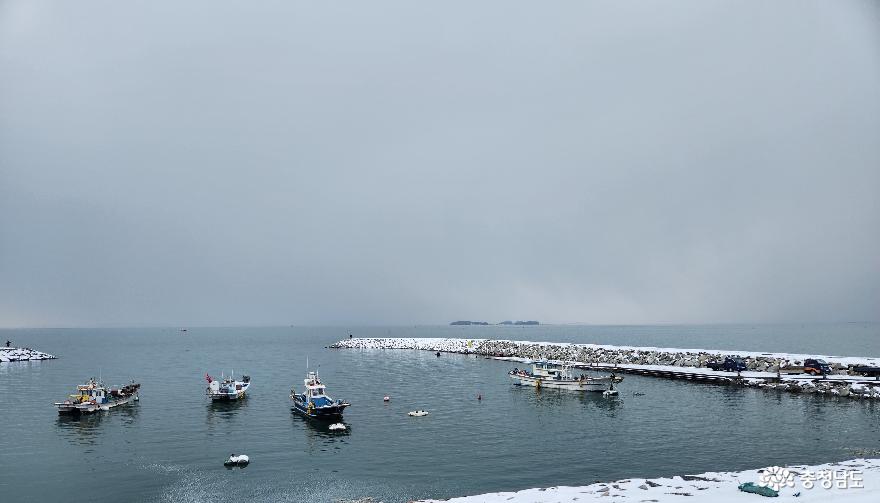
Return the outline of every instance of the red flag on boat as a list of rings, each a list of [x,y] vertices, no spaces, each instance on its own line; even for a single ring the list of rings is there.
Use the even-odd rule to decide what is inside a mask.
[[[212,378],[207,372],[205,376],[205,377],[208,383],[210,384],[212,382]]]

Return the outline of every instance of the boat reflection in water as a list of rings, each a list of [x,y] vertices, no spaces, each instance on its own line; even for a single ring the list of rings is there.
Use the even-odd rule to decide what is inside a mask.
[[[345,437],[351,434],[351,430],[350,425],[334,420],[310,419],[301,416],[293,419],[298,423],[304,424],[310,436],[321,437]],[[342,424],[346,427],[343,429],[331,429],[331,425]]]
[[[236,400],[234,401],[211,401],[206,404],[207,418],[207,423],[210,425],[217,421],[221,421],[224,425],[228,424],[227,421],[235,416],[242,410],[248,407],[249,400]]]
[[[102,435],[106,435],[108,431],[115,432],[120,425],[124,431],[130,428],[137,428],[137,420],[140,411],[140,407],[122,407],[110,413],[80,414],[59,414],[56,418],[56,425],[60,434],[67,440],[73,443],[81,445],[94,445],[98,444]]]
[[[563,416],[578,417],[578,411],[591,411],[600,413],[609,417],[614,417],[625,409],[625,400],[619,396],[606,397],[599,393],[586,393],[574,394],[552,389],[531,389],[517,386],[510,390],[517,399],[534,408],[536,412],[540,411],[554,415],[562,414]]]

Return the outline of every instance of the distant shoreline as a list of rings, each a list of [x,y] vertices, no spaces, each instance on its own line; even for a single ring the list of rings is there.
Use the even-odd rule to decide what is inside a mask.
[[[509,320],[505,320],[494,325],[509,326],[535,326],[540,325],[540,322],[533,320],[522,321],[522,320],[513,321]],[[492,325],[488,322],[482,321],[459,320],[448,323],[452,326],[470,326],[472,325],[485,326]]]

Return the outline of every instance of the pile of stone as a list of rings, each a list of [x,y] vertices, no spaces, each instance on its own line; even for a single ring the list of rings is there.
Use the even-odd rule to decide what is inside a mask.
[[[668,351],[649,348],[636,348],[575,344],[533,343],[526,342],[483,340],[476,348],[476,352],[502,357],[518,357],[532,359],[566,360],[590,363],[674,366],[683,367],[706,367],[708,362],[722,360],[726,357],[738,355],[707,351],[692,352],[688,351]],[[744,356],[744,361],[749,371],[774,372],[804,365],[801,359],[770,356]],[[846,365],[836,362],[829,362],[834,373],[848,374],[848,368],[855,365]]]
[[[778,380],[754,378],[748,378],[741,381],[744,386],[779,391],[784,391],[796,393],[812,393],[853,398],[880,399],[880,381],[876,384],[866,383],[857,383],[829,380]]]
[[[739,355],[715,351],[666,350],[653,348],[620,347],[588,344],[556,343],[542,343],[502,340],[426,338],[392,338],[362,339],[358,338],[340,341],[329,347],[334,348],[365,349],[412,349],[470,354],[475,353],[498,357],[568,361],[588,363],[673,366],[682,367],[707,367],[708,362],[722,360],[726,357]],[[803,366],[803,360],[796,355],[781,356],[777,355],[764,356],[751,354],[742,357],[749,371],[777,373]],[[843,363],[829,359],[833,374],[846,375],[857,375],[851,369],[867,363]]]
[[[0,362],[12,362],[23,361],[40,360],[55,359],[55,356],[28,348],[0,347]]]

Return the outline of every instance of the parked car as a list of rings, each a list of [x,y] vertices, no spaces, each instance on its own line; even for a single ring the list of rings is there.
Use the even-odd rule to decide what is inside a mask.
[[[723,362],[721,361],[708,362],[707,364],[710,369],[724,371],[735,372],[747,370],[747,367],[744,360],[740,357],[726,357]]]
[[[831,373],[831,368],[829,364],[825,361],[821,359],[806,359],[803,366],[804,368],[804,372],[809,374],[816,375],[825,375]]]
[[[880,367],[868,366],[857,366],[852,369],[853,372],[860,374],[867,377],[874,377],[880,380]]]

